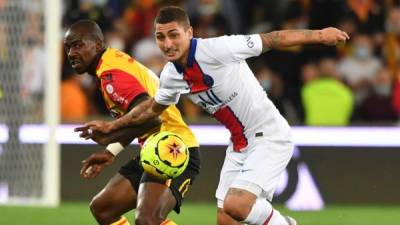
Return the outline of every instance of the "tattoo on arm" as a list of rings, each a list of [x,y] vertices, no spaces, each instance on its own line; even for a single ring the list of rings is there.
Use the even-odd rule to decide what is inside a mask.
[[[126,146],[133,141],[133,139],[141,136],[153,129],[157,128],[161,125],[161,121],[157,118],[153,118],[153,119],[147,121],[143,124],[139,126],[124,127],[124,128],[117,130],[107,135],[108,142],[111,143],[115,142],[119,142],[123,145]]]
[[[318,38],[318,42],[322,40],[322,32],[318,32],[318,37],[315,36],[315,30],[311,30],[304,29],[300,30],[288,30],[274,31],[269,33],[265,33],[261,34],[264,49],[271,48],[291,47],[297,45],[313,43],[317,41],[316,39]]]
[[[281,39],[280,34],[280,32],[279,31],[274,35],[273,35],[271,44],[273,45],[271,46],[279,46],[281,42],[280,37]],[[281,37],[284,38],[284,37],[285,36]]]
[[[265,45],[265,48],[269,48],[278,47],[280,44],[280,40],[279,31],[274,31],[276,32],[265,33],[261,35],[264,42],[268,44]]]
[[[303,33],[306,38],[311,39],[312,37],[313,31],[311,30],[303,30]]]
[[[321,42],[323,39],[323,35],[321,31],[318,31],[318,37]]]
[[[119,118],[113,122],[114,128],[114,130],[129,126],[140,124],[148,119],[148,114],[147,110],[151,104],[151,100],[147,100],[138,104],[125,115]]]

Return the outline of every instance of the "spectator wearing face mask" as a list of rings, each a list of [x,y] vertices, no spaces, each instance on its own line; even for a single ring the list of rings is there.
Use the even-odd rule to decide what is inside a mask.
[[[268,96],[283,116],[287,117],[285,106],[284,93],[284,84],[280,76],[273,71],[267,66],[264,64],[260,63],[257,65],[253,66],[254,72],[257,79],[264,90],[267,94]]]
[[[384,7],[382,7],[383,4],[376,0],[347,0],[347,7],[345,7],[344,13],[347,17],[351,17],[355,21],[359,31],[370,35],[371,36],[379,34],[382,30],[383,25],[384,21],[384,11],[385,13]]]
[[[385,23],[385,29],[386,33],[385,35],[384,52],[384,56],[390,70],[395,75],[399,69],[400,57],[400,8],[395,7],[391,9],[388,13]]]
[[[154,39],[149,37],[150,38],[141,39],[134,47],[132,51],[132,54],[136,60],[142,63],[152,71],[158,76],[159,76],[166,62]]]
[[[360,113],[361,111],[361,119],[365,121],[375,122],[375,123],[395,121],[399,118],[392,104],[392,76],[387,69],[383,68],[384,69],[379,70],[372,81],[371,92],[362,103]]]
[[[189,1],[187,6],[191,12],[191,23],[194,29],[194,36],[201,38],[207,38],[212,37],[219,36],[232,33],[231,27],[229,25],[228,18],[223,16],[222,13],[220,1],[214,0],[195,0],[193,1]],[[188,4],[190,3],[196,3],[194,4]]]
[[[349,85],[353,92],[355,96],[355,100],[356,106],[359,106],[366,96],[376,73],[382,68],[382,64],[378,57],[373,55],[373,50],[372,41],[370,37],[364,34],[360,34],[353,39],[352,49],[350,54],[342,59],[339,63],[339,73],[344,81]]]

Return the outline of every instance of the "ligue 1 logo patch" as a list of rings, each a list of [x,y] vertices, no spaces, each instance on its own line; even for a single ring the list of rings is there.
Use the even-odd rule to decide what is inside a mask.
[[[211,88],[214,84],[214,80],[210,75],[204,74],[203,77],[203,82],[207,87]]]
[[[106,89],[107,93],[112,94],[114,90],[113,91],[113,86],[111,84],[107,84],[106,87]]]

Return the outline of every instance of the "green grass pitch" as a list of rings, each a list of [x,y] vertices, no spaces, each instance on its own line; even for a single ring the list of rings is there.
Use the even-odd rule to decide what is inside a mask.
[[[370,206],[331,206],[321,211],[299,212],[289,211],[281,207],[277,207],[283,214],[292,216],[297,219],[299,225],[400,225],[400,206],[396,207]],[[56,208],[14,207],[4,206],[0,206],[0,225],[63,225],[85,225],[96,224],[89,211],[87,203],[63,203],[60,207]],[[185,204],[180,215],[172,213],[170,217],[179,225],[215,225],[216,215],[215,204],[210,203],[198,204],[191,203]],[[133,225],[133,211],[126,215]]]

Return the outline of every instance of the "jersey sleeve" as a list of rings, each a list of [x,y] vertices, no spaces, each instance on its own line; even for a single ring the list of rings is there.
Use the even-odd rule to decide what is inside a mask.
[[[138,96],[142,94],[147,94],[146,90],[138,80],[132,75],[125,72],[121,70],[109,70],[103,72],[100,77],[101,81],[101,88],[103,89],[103,93],[107,94],[110,100],[112,101],[121,108],[128,111],[129,106],[134,99]]]
[[[190,89],[187,85],[186,81],[183,80],[183,76],[177,73],[172,63],[167,63],[161,73],[160,78],[160,86],[155,96],[155,101],[162,105],[170,105],[177,104],[179,100],[181,94],[189,93]]]
[[[229,62],[240,61],[244,60],[248,58],[260,55],[262,52],[262,42],[261,38],[259,34],[255,34],[251,35],[237,35],[223,36],[215,38],[206,39],[205,44],[207,47],[219,61],[229,63]]]

